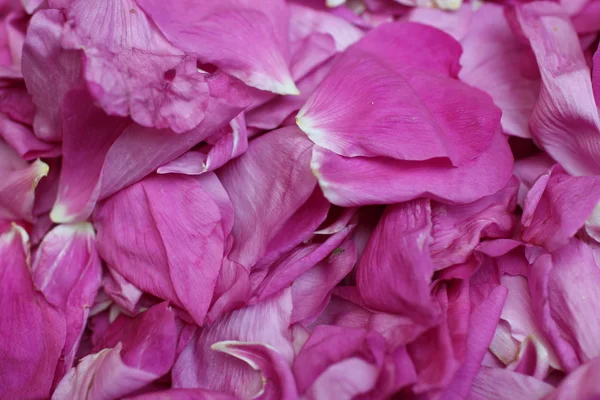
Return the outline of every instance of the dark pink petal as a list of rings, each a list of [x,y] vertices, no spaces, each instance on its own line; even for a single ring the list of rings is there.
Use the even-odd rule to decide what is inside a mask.
[[[514,18],[531,45],[536,57],[542,80],[541,90],[530,120],[531,134],[539,145],[569,173],[575,175],[594,175],[600,171],[600,164],[598,156],[600,149],[600,120],[594,99],[589,69],[582,52],[577,35],[569,18],[560,6],[547,2],[533,2],[517,5],[514,9]],[[575,86],[578,90],[572,91]]]
[[[406,316],[426,326],[436,320],[439,315],[439,308],[430,295],[430,285],[434,268],[429,252],[429,239],[431,232],[431,208],[428,200],[418,200],[397,205],[388,206],[365,248],[357,270],[357,286],[361,296],[367,306],[374,309]]]
[[[473,400],[540,400],[552,392],[553,386],[535,378],[508,370],[498,368],[482,367],[473,381],[470,394],[466,399]]]
[[[60,146],[54,143],[48,143],[37,138],[33,133],[30,127],[24,125],[9,118],[5,115],[0,115],[0,135],[24,160],[33,160],[42,157],[55,157],[61,155],[61,150]]]
[[[40,180],[44,177],[48,175],[49,169],[48,165],[39,159],[30,164],[20,158],[18,154],[4,142],[0,139],[0,176],[3,176],[0,180],[0,219],[9,220],[23,220],[32,222],[34,217],[33,211],[35,196],[35,190]]]
[[[65,21],[62,13],[58,10],[42,10],[34,14],[30,22],[23,50],[22,69],[28,92],[32,95],[33,101],[37,107],[34,123],[34,133],[40,139],[50,141],[60,141],[62,137],[62,97],[80,81],[80,56],[76,51],[63,50],[60,44],[60,38],[62,27]]]
[[[165,302],[153,307],[125,326],[115,337],[113,343],[107,342],[111,347],[83,358],[75,368],[71,369],[59,384],[52,398],[57,400],[68,399],[112,399],[121,398],[143,387],[159,378],[170,370],[174,362],[178,333],[176,328],[174,311]]]
[[[511,177],[513,159],[505,137],[498,133],[488,149],[479,157],[467,164],[457,168],[444,160],[438,159],[421,162],[394,160],[382,157],[376,158],[359,157],[345,158],[318,146],[314,147],[311,166],[327,199],[336,205],[349,206],[402,202],[425,196],[441,201],[453,203],[469,203],[494,193],[506,186]]]
[[[56,383],[71,367],[84,330],[89,313],[101,283],[102,267],[96,250],[95,235],[92,225],[87,222],[74,225],[60,225],[51,230],[44,238],[36,251],[31,271],[35,287],[43,294],[47,301],[63,313],[66,321],[66,342],[55,375]]]
[[[564,370],[570,371],[600,354],[600,347],[595,335],[600,329],[600,320],[595,310],[595,304],[600,296],[600,270],[594,260],[594,255],[588,246],[576,239],[571,239],[566,246],[551,254],[543,252],[533,261],[529,283],[532,296],[534,310],[540,327],[554,348]]]
[[[288,68],[287,61],[287,26],[289,18],[286,4],[280,0],[272,0],[257,2],[247,0],[237,1],[228,0],[224,1],[216,0],[206,1],[201,4],[189,0],[168,5],[158,0],[140,0],[138,3],[173,44],[187,53],[197,56],[205,63],[211,63],[231,75],[256,88],[282,94],[298,94]]]
[[[217,173],[231,200],[235,217],[232,234],[234,239],[234,246],[228,258],[249,269],[263,256],[268,252],[271,241],[278,241],[290,235],[290,231],[298,230],[291,223],[294,215],[310,197],[316,185],[316,180],[311,172],[309,163],[312,144],[300,131],[297,127],[288,127],[268,133],[252,141],[247,152],[220,169]],[[310,235],[326,216],[319,212],[322,217],[307,233],[304,229],[298,231],[302,236]],[[284,229],[288,231],[283,236],[278,233]],[[307,238],[303,236],[299,241]]]
[[[550,251],[554,251],[568,242],[584,224],[594,209],[595,205],[600,199],[600,178],[594,177],[570,177],[560,165],[556,165],[539,178],[528,193],[525,199],[522,218],[523,230],[521,236],[523,241],[543,247]]]
[[[175,305],[182,307],[192,315],[197,324],[202,324],[209,307],[225,251],[225,240],[230,228],[227,222],[231,217],[231,209],[227,204],[222,210],[219,196],[227,196],[214,174],[210,173],[197,177],[181,176],[151,176],[111,197],[99,207],[94,217],[95,225],[98,231],[99,252],[109,266],[138,288],[157,297],[171,301]]]
[[[3,311],[3,316],[0,320],[1,339],[0,344],[0,375],[2,379],[0,386],[0,397],[9,399],[32,398],[49,398],[56,367],[65,342],[65,321],[62,315],[45,300],[44,296],[35,289],[28,269],[29,247],[27,234],[18,225],[14,225],[0,236],[0,281],[2,285],[0,292],[0,305]]]
[[[196,333],[188,345],[178,358],[172,372],[173,388],[200,388],[222,392],[244,398],[259,394],[264,386],[260,373],[245,363],[211,348],[215,343],[226,341],[238,341],[272,346],[288,364],[293,357],[293,349],[290,341],[289,328],[292,309],[291,291],[287,289],[278,295],[258,304],[237,310],[219,319],[212,325]]]
[[[454,79],[461,47],[451,37],[439,31],[419,24],[398,23],[384,25],[372,31],[342,55],[297,115],[297,123],[316,144],[343,156],[389,157],[401,160],[425,160],[437,157],[448,157],[454,165],[462,165],[477,157],[490,143],[499,125],[500,113],[487,95]],[[417,41],[407,40],[416,37]],[[397,110],[403,110],[400,116]]]
[[[516,205],[516,197],[519,183],[515,177],[509,181],[506,187],[493,195],[484,197],[476,202],[463,205],[447,205],[435,202],[431,203],[432,219],[432,240],[429,245],[430,252],[437,269],[456,264],[465,262],[482,237],[509,237],[515,224],[515,219],[512,214]]]

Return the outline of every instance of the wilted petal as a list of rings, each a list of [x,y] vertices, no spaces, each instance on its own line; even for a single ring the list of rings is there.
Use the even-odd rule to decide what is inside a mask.
[[[250,269],[267,252],[270,242],[279,240],[278,236],[286,237],[290,233],[278,234],[285,231],[287,223],[310,197],[316,185],[316,180],[311,173],[309,164],[310,158],[311,142],[295,127],[288,127],[268,133],[252,141],[247,152],[220,169],[217,173],[231,200],[233,206],[235,218],[232,234],[234,239],[234,246],[228,258]],[[311,234],[321,221],[312,229],[304,234]],[[269,164],[264,164],[264,160],[269,160]]]
[[[83,358],[76,367],[71,369],[59,384],[52,398],[53,400],[76,399],[98,400],[103,399],[117,399],[144,387],[168,372],[173,364],[178,335],[176,327],[174,312],[165,302],[150,309],[127,325],[119,333],[117,337],[118,342],[112,343],[112,347]]]
[[[40,139],[50,141],[59,141],[62,137],[62,99],[66,93],[74,87],[80,80],[80,56],[76,51],[63,50],[60,44],[60,38],[62,27],[65,21],[62,12],[58,10],[42,10],[34,14],[30,22],[23,50],[22,68],[23,74],[28,91],[32,96],[37,109],[34,124],[34,133]]]
[[[539,145],[569,173],[575,175],[597,175],[600,171],[600,163],[598,155],[600,151],[600,120],[593,93],[589,68],[582,52],[577,34],[568,16],[559,5],[548,2],[534,2],[515,6],[513,17],[530,43],[536,57],[542,80],[541,90],[530,120],[531,134]],[[574,86],[579,90],[573,91]]]
[[[372,31],[342,55],[297,115],[297,124],[318,145],[343,156],[389,157],[400,160],[425,160],[438,157],[448,157],[454,165],[462,165],[477,157],[490,143],[499,125],[500,113],[487,95],[454,79],[460,54],[460,45],[449,36],[437,30],[419,24],[398,23],[384,25]],[[457,106],[462,111],[456,114]]]
[[[600,347],[595,334],[600,331],[600,319],[595,311],[595,305],[600,297],[600,270],[596,264],[591,249],[582,242],[572,238],[566,246],[551,254],[542,252],[533,263],[529,280],[533,303],[533,308],[542,330],[554,348],[563,368],[569,372],[579,365],[600,355]]]
[[[206,1],[201,4],[191,0],[168,4],[155,0],[138,0],[140,5],[174,45],[186,52],[196,55],[205,63],[211,63],[231,75],[256,88],[282,94],[298,94],[287,65],[287,26],[289,19],[286,4],[280,0],[272,0],[257,2],[248,0],[238,1],[229,0],[225,1],[217,0]]]
[[[584,177],[572,177],[567,174],[560,165],[556,165],[539,178],[528,193],[525,199],[522,218],[523,231],[521,235],[524,241],[533,244],[543,247],[550,251],[554,251],[568,242],[584,224],[592,212],[596,204],[600,199],[600,178],[594,176]]]
[[[37,160],[32,163],[28,163],[20,158],[7,144],[0,139],[0,176],[3,176],[0,180],[0,219],[11,220],[23,220],[33,222],[33,211],[35,196],[35,190],[40,180],[48,174],[49,168],[47,164],[40,160]]]
[[[41,398],[49,398],[56,367],[65,342],[65,321],[62,315],[44,299],[43,295],[35,290],[28,268],[29,248],[28,237],[24,230],[14,224],[10,229],[0,235],[0,282],[2,286],[0,292],[0,306],[3,310],[0,322],[1,339],[0,344],[0,374],[2,381],[0,388],[0,397],[8,399]]]
[[[214,174],[210,173],[196,177],[184,176],[151,176],[111,197],[99,207],[94,216],[95,225],[98,231],[99,252],[108,265],[141,290],[163,299],[170,300],[173,304],[182,307],[192,315],[197,324],[202,324],[210,303],[225,251],[225,240],[230,228],[231,209],[228,204],[221,210],[220,196],[227,196]]]
[[[555,388],[551,385],[535,378],[505,369],[485,367],[482,367],[473,381],[470,393],[468,399],[473,400],[536,400],[544,398]]]
[[[376,158],[359,157],[345,158],[318,146],[314,146],[311,166],[327,199],[336,205],[345,206],[397,203],[425,196],[441,201],[453,203],[469,203],[494,193],[506,186],[511,177],[513,159],[505,137],[498,133],[488,149],[480,156],[466,165],[456,168],[444,159],[438,159],[421,162],[394,160],[380,157]]]
[[[432,216],[432,240],[429,247],[433,260],[437,265],[436,269],[465,262],[472,251],[479,243],[480,239],[484,237],[507,237],[511,235],[515,222],[513,212],[516,205],[516,197],[519,184],[518,179],[512,178],[506,187],[493,195],[484,197],[476,202],[463,205],[448,205],[432,202],[431,206]]]
[[[87,222],[74,225],[60,225],[51,230],[43,239],[36,252],[31,270],[35,287],[41,292],[49,303],[53,305],[64,314],[66,322],[66,342],[57,369],[55,379],[60,380],[66,371],[71,368],[86,324],[90,308],[92,307],[101,282],[102,266],[95,247],[95,235],[92,225]]]
[[[200,388],[218,391],[244,398],[256,396],[264,387],[260,373],[248,365],[211,348],[215,343],[229,340],[267,345],[275,348],[287,363],[291,362],[293,354],[289,331],[290,319],[292,309],[291,292],[287,289],[278,295],[258,304],[237,310],[219,319],[212,325],[195,334],[191,341],[178,358],[172,372],[173,388]]]
[[[388,206],[370,239],[361,258],[357,271],[357,286],[361,296],[367,306],[378,310],[407,316],[426,326],[437,319],[439,311],[430,294],[430,284],[434,268],[429,252],[429,238],[431,231],[431,208],[428,200],[418,200],[397,205]]]
[[[234,357],[246,363],[253,369],[260,372],[263,386],[259,393],[254,396],[262,399],[285,400],[295,400],[297,396],[296,384],[290,366],[283,356],[274,348],[266,344],[262,344],[233,341],[225,341],[216,343],[211,346],[211,350],[219,351]]]

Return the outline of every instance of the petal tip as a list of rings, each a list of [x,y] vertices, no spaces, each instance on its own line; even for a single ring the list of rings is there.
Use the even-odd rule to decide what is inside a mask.
[[[50,217],[51,221],[58,224],[65,223],[69,223],[74,222],[74,217],[68,214],[67,207],[63,204],[55,203],[50,213]]]

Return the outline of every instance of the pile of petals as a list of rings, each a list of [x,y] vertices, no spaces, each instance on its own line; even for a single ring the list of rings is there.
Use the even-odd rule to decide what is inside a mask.
[[[593,400],[600,395],[600,0],[517,1],[414,0],[0,0],[0,374],[0,399],[104,400],[123,399],[152,400],[347,400],[392,399],[422,400]]]

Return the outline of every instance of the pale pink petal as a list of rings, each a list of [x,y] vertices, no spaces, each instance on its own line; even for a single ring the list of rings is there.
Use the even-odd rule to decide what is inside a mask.
[[[594,399],[600,397],[600,389],[597,383],[600,378],[600,358],[595,358],[569,374],[551,394],[544,399],[550,400],[559,400],[582,399]]]
[[[498,368],[482,367],[473,381],[470,393],[467,399],[472,400],[540,400],[552,392],[553,386],[535,378],[508,370]]]

